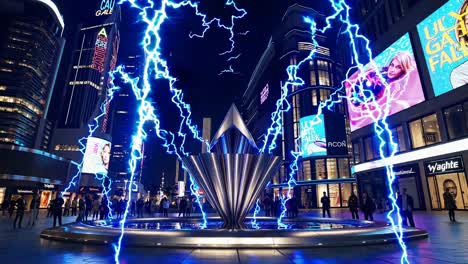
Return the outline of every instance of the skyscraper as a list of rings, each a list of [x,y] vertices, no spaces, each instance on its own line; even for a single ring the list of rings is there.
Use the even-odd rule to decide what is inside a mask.
[[[130,157],[131,149],[131,142],[133,131],[135,126],[131,125],[135,123],[136,119],[136,100],[130,86],[124,84],[115,99],[115,113],[113,117],[112,128],[112,141],[113,145],[110,166],[110,171],[118,178],[128,178],[129,172],[128,162]],[[143,56],[139,55],[131,55],[126,58],[125,67],[128,74],[133,77],[137,77],[143,65]]]
[[[43,140],[49,141],[48,136],[44,138],[43,128],[47,128],[46,116],[64,45],[62,34],[64,27],[63,19],[57,7],[52,1],[34,0],[15,1],[7,0],[0,3],[1,22],[3,29],[0,33],[0,143],[12,144],[32,148],[40,148]]]
[[[107,100],[107,94],[110,78],[107,73],[115,68],[120,39],[118,26],[121,18],[120,7],[113,1],[97,1],[97,8],[80,26],[73,53],[72,63],[69,67],[67,80],[65,84],[63,100],[61,104],[60,115],[52,140],[52,151],[58,155],[76,161],[80,161],[81,157],[79,150],[78,140],[88,135],[88,126],[100,112],[100,105]],[[99,128],[95,133],[96,137],[110,141],[110,135],[111,127],[109,123],[112,116],[109,112],[100,120]],[[110,109],[110,103],[105,106]]]

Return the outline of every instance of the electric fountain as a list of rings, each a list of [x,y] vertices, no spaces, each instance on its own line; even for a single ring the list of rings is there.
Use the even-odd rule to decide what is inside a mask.
[[[289,248],[364,245],[379,243],[388,243],[396,241],[392,227],[386,223],[358,220],[328,219],[322,218],[304,218],[284,219],[284,223],[288,228],[278,229],[277,219],[270,217],[258,217],[256,225],[253,225],[247,215],[269,181],[279,170],[281,163],[280,157],[260,153],[253,138],[243,121],[235,105],[232,105],[210,144],[210,152],[182,157],[184,167],[205,193],[207,199],[219,215],[219,217],[209,217],[206,228],[201,226],[202,219],[196,217],[184,218],[130,218],[126,220],[123,242],[126,246],[141,246],[195,248]],[[119,220],[101,220],[68,224],[61,227],[43,230],[41,238],[84,243],[105,244],[115,243],[120,234]],[[427,231],[411,228],[404,228],[404,239],[410,239],[427,237]]]

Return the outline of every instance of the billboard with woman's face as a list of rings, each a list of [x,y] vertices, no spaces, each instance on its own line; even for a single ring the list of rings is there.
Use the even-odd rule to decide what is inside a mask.
[[[462,86],[468,83],[468,0],[450,0],[420,23],[417,27],[430,75],[435,96],[437,96]]]
[[[111,149],[111,144],[109,141],[98,138],[92,137],[88,137],[87,143],[83,162],[82,173],[101,174],[107,174],[109,165]]]
[[[373,62],[366,65],[363,71],[358,71],[345,81],[346,94],[348,98],[353,98],[348,100],[348,108],[351,130],[355,130],[372,123],[376,120],[383,117],[381,109],[388,110],[388,115],[394,114],[426,100],[425,99],[409,36],[410,35],[406,34],[395,42],[375,58]],[[367,99],[372,97],[374,100]]]

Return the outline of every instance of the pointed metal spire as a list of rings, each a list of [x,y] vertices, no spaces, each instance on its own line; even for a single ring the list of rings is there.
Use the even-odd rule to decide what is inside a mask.
[[[236,129],[247,141],[252,147],[257,148],[256,144],[253,138],[243,120],[235,104],[232,104],[221,125],[211,141],[211,149],[217,144],[220,139],[226,138],[226,136],[232,128]],[[239,144],[241,141],[235,140],[238,142],[232,142],[231,140],[230,144],[229,149],[241,149],[231,144]]]

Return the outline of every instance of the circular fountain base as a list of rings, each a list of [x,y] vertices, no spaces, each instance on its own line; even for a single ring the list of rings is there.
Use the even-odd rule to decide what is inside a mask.
[[[186,248],[294,248],[351,246],[390,243],[396,241],[392,228],[385,223],[354,220],[330,219],[304,218],[284,221],[292,229],[247,229],[230,231],[216,228],[197,230],[197,224],[201,220],[192,218],[187,219],[173,218],[141,218],[141,219],[128,219],[123,243],[128,246]],[[41,238],[91,244],[108,244],[118,240],[120,229],[115,226],[116,222],[96,221],[85,223],[73,223],[58,228],[46,229],[41,234]],[[405,240],[411,239],[424,238],[428,236],[427,231],[411,228],[404,228],[404,234]],[[259,224],[272,228],[276,223],[274,218],[260,218]],[[221,223],[218,218],[211,218],[209,222]],[[172,226],[172,228],[165,228],[165,226]]]

